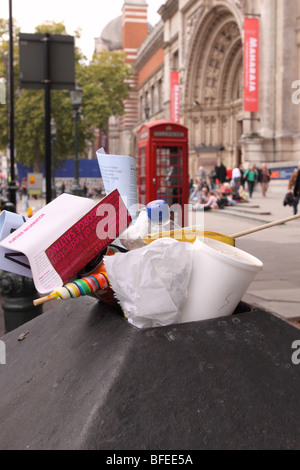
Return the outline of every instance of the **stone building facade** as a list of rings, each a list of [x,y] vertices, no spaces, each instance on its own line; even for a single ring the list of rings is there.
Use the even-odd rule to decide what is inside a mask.
[[[172,70],[178,71],[180,87],[180,122],[189,128],[189,177],[196,176],[200,165],[209,169],[222,160],[229,169],[241,163],[246,166],[250,163],[291,166],[300,160],[300,107],[296,96],[300,65],[300,0],[167,0],[159,9],[161,20],[152,31],[148,30],[140,44],[129,47],[123,41],[123,48],[132,59],[136,73],[134,81],[132,99],[126,113],[130,113],[130,107],[135,110],[126,121],[126,116],[113,127],[113,119],[111,127],[115,153],[136,155],[138,129],[145,120],[170,119],[170,75]],[[259,110],[254,113],[245,111],[243,98],[244,90],[244,17],[254,17],[259,19]],[[125,0],[123,10],[123,29],[124,25],[124,15],[131,8],[136,8],[142,14],[145,27],[147,6],[145,0]],[[131,23],[127,14],[127,32],[140,23]]]

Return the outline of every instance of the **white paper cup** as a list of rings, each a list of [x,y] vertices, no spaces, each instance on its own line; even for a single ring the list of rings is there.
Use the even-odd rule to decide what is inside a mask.
[[[249,254],[237,248],[213,239],[207,238],[198,238],[193,245],[193,267],[188,289],[188,295],[187,300],[183,308],[181,320],[182,323],[221,317],[231,315],[235,310],[256,274],[263,268],[263,264],[260,260]]]

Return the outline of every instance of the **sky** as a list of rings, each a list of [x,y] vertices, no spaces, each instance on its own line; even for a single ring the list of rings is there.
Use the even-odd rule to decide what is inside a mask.
[[[87,57],[90,61],[94,50],[94,38],[99,37],[104,27],[113,19],[122,14],[122,7],[125,0],[12,0],[12,11],[13,17],[21,28],[21,33],[35,33],[35,27],[47,21],[64,22],[68,35],[73,35],[74,31],[81,27],[81,38],[76,44]],[[161,5],[165,3],[165,0],[148,0],[148,22],[154,26],[160,20],[160,16],[157,11]],[[0,0],[0,18],[8,19],[9,15],[9,0]]]

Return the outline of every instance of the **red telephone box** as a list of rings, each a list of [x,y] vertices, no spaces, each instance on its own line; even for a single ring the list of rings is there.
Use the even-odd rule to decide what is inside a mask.
[[[188,204],[189,196],[188,163],[188,130],[185,126],[169,121],[155,121],[144,124],[139,131],[138,154],[138,174],[137,182],[139,199],[139,203],[145,205],[152,200],[161,199],[165,200],[170,207],[174,204],[179,204],[182,208],[182,216],[184,213],[184,205]]]

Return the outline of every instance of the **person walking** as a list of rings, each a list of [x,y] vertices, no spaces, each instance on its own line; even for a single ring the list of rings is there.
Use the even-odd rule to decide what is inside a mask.
[[[244,176],[247,182],[248,186],[249,197],[252,198],[253,193],[255,184],[257,182],[258,174],[255,163],[254,165],[253,163],[250,168],[251,169],[246,170],[244,174]]]
[[[232,181],[233,179],[234,186],[238,192],[241,182],[241,173],[240,168],[236,167],[232,170]]]
[[[241,176],[240,181],[240,185],[244,190],[245,188],[245,180],[244,173],[245,173],[242,163],[239,168],[240,170]]]
[[[217,177],[220,183],[223,184],[226,180],[227,173],[227,169],[223,163],[221,162],[220,166],[217,167]]]
[[[22,200],[22,205],[23,211],[26,211],[28,208],[28,196],[27,185],[24,181],[22,184],[21,190]]]
[[[217,167],[213,168],[209,174],[210,185],[212,190],[214,190],[216,187],[216,183],[217,175],[216,168]]]
[[[298,206],[300,198],[300,160],[298,164],[298,169],[295,170],[292,175],[289,181],[288,189],[288,193],[289,192],[293,193],[294,198],[293,205],[293,212],[295,216],[298,212]]]
[[[200,165],[199,169],[200,183],[205,183],[206,181],[207,175],[205,170],[202,165],[201,167]]]
[[[270,180],[271,172],[267,167],[268,166],[264,163],[260,172],[258,181],[260,182],[261,186],[262,196],[265,197],[268,189]]]
[[[86,182],[84,182],[83,191],[83,196],[86,197],[87,197],[88,192],[88,188]]]

